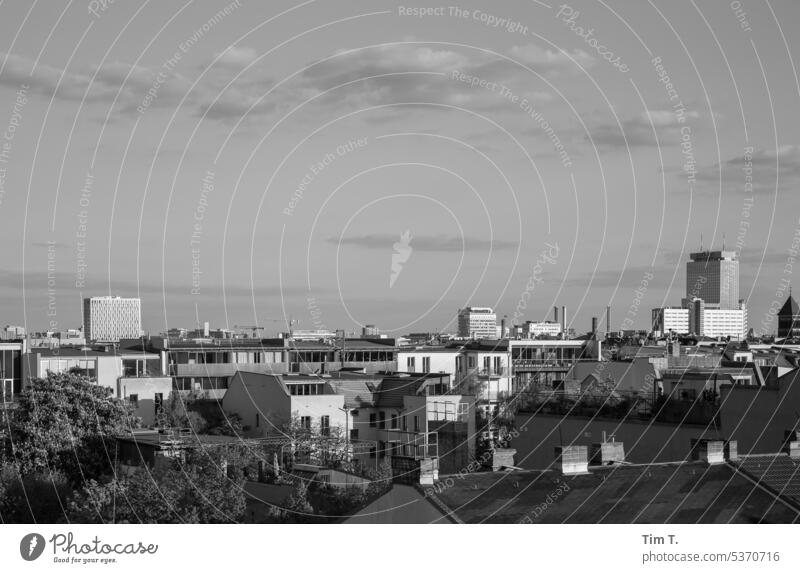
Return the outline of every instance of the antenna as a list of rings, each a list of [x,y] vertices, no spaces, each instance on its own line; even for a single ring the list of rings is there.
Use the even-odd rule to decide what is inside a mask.
[[[723,252],[725,250],[725,246],[726,234],[727,233],[723,232],[722,244],[722,248]]]
[[[700,237],[700,250],[702,253],[703,249],[703,235],[701,232]]]

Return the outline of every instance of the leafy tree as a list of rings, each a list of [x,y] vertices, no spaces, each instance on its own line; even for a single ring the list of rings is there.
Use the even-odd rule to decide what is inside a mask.
[[[84,523],[227,523],[241,521],[246,505],[242,477],[230,477],[226,471],[224,454],[201,451],[188,454],[186,460],[175,459],[165,467],[155,469],[138,468],[128,475],[104,482],[90,481],[69,505],[72,520]]]
[[[63,475],[57,472],[49,475],[39,473],[35,474],[21,475],[14,465],[6,465],[0,471],[0,518],[3,523],[30,523],[34,522],[59,523],[64,521],[65,512],[72,489]]]
[[[82,483],[86,479],[96,478],[113,471],[116,443],[114,437],[138,426],[140,422],[135,416],[132,405],[112,397],[112,389],[99,386],[88,377],[75,373],[57,374],[49,373],[45,379],[32,379],[26,389],[20,396],[16,407],[10,416],[9,424],[8,457],[16,461],[21,475],[40,474],[48,475],[54,471],[61,471],[71,483]]]

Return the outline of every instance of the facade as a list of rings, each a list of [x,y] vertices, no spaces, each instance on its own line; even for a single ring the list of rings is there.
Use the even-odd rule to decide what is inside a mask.
[[[778,313],[778,338],[793,338],[800,337],[800,307],[793,297],[790,290],[789,296],[781,309]]]
[[[741,340],[745,338],[747,333],[747,310],[745,304],[741,302],[741,307],[737,309],[726,309],[706,308],[704,312],[703,329],[703,335],[710,337],[729,337],[734,340]]]
[[[547,321],[533,322],[529,321],[522,324],[520,334],[521,338],[535,338],[539,336],[547,336],[558,337],[563,333],[562,326],[559,322]]]
[[[231,379],[229,388],[222,401],[222,408],[229,413],[235,413],[241,417],[245,437],[283,436],[287,426],[295,419],[304,427],[321,431],[325,428],[339,427],[343,432],[348,425],[348,418],[344,408],[345,402],[344,395],[336,393],[328,381],[318,377],[301,377],[283,376],[261,373],[238,371]]]
[[[497,337],[497,320],[496,315],[492,308],[486,307],[466,307],[458,311],[458,336],[463,338],[490,339]]]
[[[665,335],[669,333],[682,334],[687,334],[690,332],[689,325],[689,309],[677,307],[665,307],[652,309],[652,316],[653,330],[660,335]]]
[[[703,251],[690,254],[690,260],[687,264],[686,283],[686,299],[700,298],[710,307],[734,310],[738,308],[739,300],[739,262],[735,251],[723,251]]]
[[[15,396],[19,394],[22,390],[23,373],[22,372],[22,357],[24,350],[25,341],[4,341],[0,343],[0,390],[2,390],[2,403],[7,403],[13,401]]]
[[[397,354],[397,370],[402,372],[415,373],[448,373],[455,381],[457,369],[457,359],[462,353],[461,348],[457,346],[418,346],[420,347],[399,348]]]
[[[83,314],[84,326],[84,334],[86,342],[118,342],[122,339],[133,339],[141,337],[141,302],[139,298],[127,298],[104,296],[84,299],[84,310]]]

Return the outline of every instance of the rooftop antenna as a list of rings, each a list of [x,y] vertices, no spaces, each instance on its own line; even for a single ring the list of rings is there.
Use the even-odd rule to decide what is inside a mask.
[[[700,237],[700,250],[702,253],[703,249],[703,235],[701,232]]]

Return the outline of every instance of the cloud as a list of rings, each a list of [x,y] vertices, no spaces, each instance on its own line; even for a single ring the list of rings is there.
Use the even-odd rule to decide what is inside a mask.
[[[0,53],[0,59],[7,58],[6,66],[0,78],[0,85],[16,89],[26,84],[31,92],[66,101],[79,101],[84,98],[88,102],[111,102],[116,99],[120,111],[127,112],[134,111],[154,84],[159,72],[164,72],[164,79],[159,84],[156,98],[151,102],[151,106],[164,106],[175,105],[190,84],[186,79],[178,74],[165,72],[119,62],[108,63],[99,68],[95,67],[76,71],[65,70],[42,64],[34,65],[34,60],[20,55]]]
[[[571,53],[546,49],[532,43],[524,45],[512,47],[510,51],[511,56],[538,71],[547,72],[571,70],[579,71],[579,66],[585,68],[591,67],[596,60],[583,50],[575,50]]]
[[[674,113],[670,110],[647,110],[638,115],[621,121],[621,127],[615,122],[603,123],[590,128],[591,139],[599,146],[612,149],[626,149],[626,142],[628,147],[654,146],[658,145],[673,147],[676,141],[680,143],[680,129],[683,124],[679,123]],[[697,112],[688,112],[684,115],[690,120],[698,120],[701,115]],[[589,141],[589,135],[585,139]]]
[[[725,192],[744,193],[747,171],[752,179],[752,189],[754,193],[774,193],[777,187],[779,192],[794,190],[800,183],[800,145],[789,144],[773,149],[763,149],[755,150],[749,156],[739,155],[699,170],[696,176],[699,182],[706,183],[705,189],[710,192],[718,192],[719,188],[720,174],[722,179],[722,188]]]
[[[508,250],[517,248],[518,243],[513,241],[489,240],[467,237],[463,239],[459,237],[450,237],[443,235],[434,235],[422,236],[414,235],[409,244],[414,251],[423,252],[440,252],[444,253],[478,251],[487,251],[491,248],[495,250]],[[351,245],[367,249],[377,249],[391,251],[393,245],[398,239],[398,235],[382,234],[371,234],[344,238],[334,237],[328,238],[327,242],[333,244]]]

